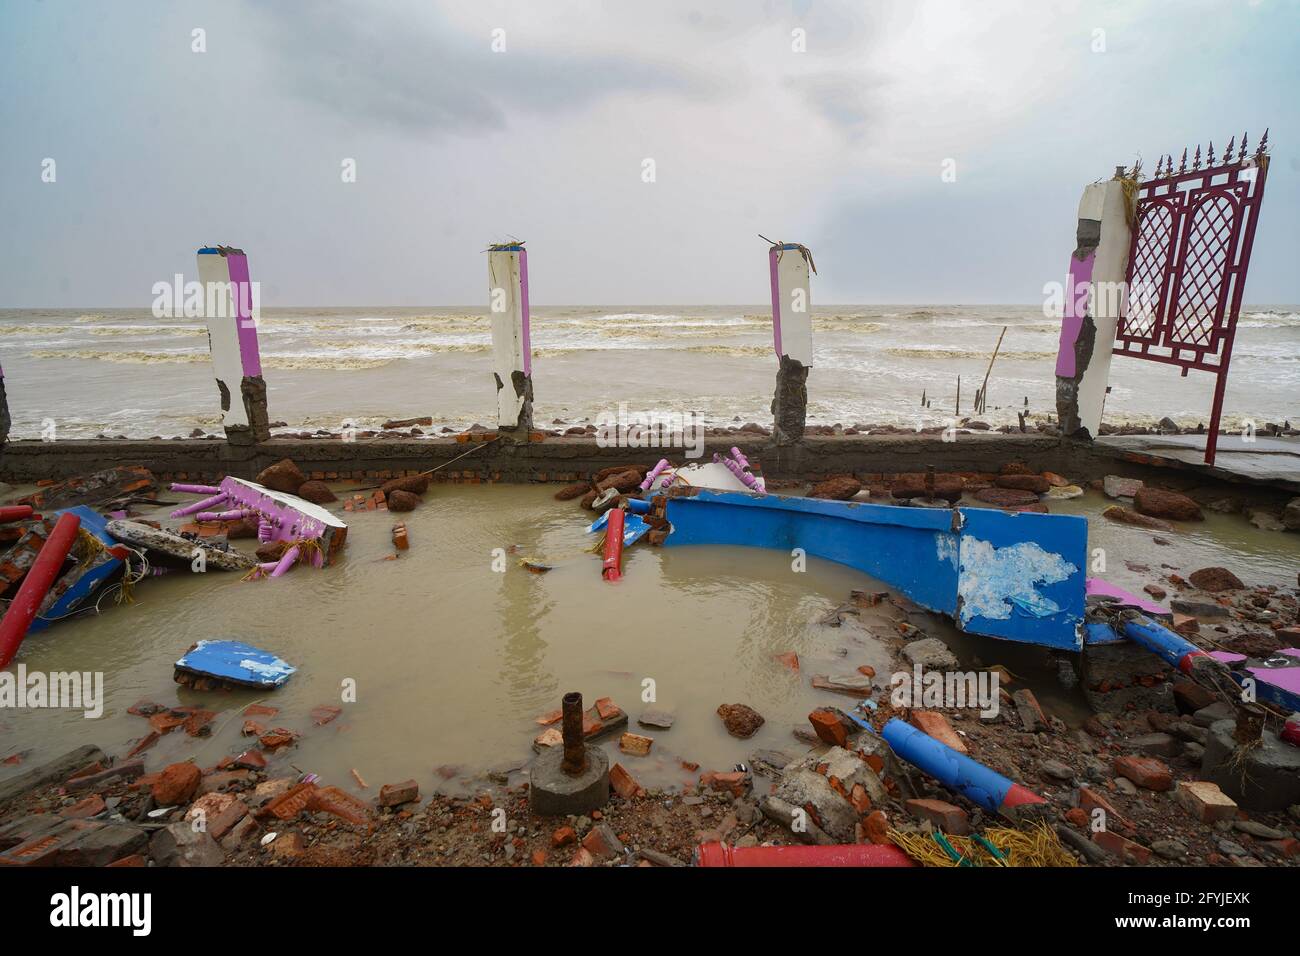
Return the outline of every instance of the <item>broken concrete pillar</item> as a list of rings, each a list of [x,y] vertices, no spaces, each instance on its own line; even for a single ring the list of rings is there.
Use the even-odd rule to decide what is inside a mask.
[[[522,243],[493,244],[489,249],[489,292],[495,380],[497,391],[497,430],[503,439],[526,442],[533,425],[532,410],[531,354],[527,254]]]
[[[7,398],[3,371],[0,367],[0,448],[7,442],[11,426],[11,418]]]
[[[270,438],[265,382],[262,377],[255,310],[256,305],[246,257],[242,250],[224,246],[199,248],[197,256],[199,280],[204,290],[204,309],[215,376],[220,394],[224,428],[229,444],[252,445]]]
[[[807,398],[806,382],[812,363],[812,334],[809,277],[810,268],[815,272],[810,251],[798,243],[776,243],[769,249],[769,264],[775,351],[779,361],[776,390],[772,404],[774,442],[778,444],[793,444],[801,439],[805,430]]]
[[[1131,202],[1118,171],[1115,179],[1086,186],[1078,209],[1077,246],[1072,255],[1064,297],[1061,334],[1056,371],[1057,383],[1057,407],[1062,435],[1092,439],[1098,436],[1105,399],[1117,322],[1126,297],[1125,283],[1131,236]]]

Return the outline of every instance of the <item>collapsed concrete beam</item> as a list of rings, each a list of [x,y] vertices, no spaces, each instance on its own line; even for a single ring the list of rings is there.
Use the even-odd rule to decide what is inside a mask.
[[[252,445],[270,438],[265,381],[262,377],[253,294],[247,259],[242,250],[224,246],[199,248],[197,255],[199,279],[204,288],[204,314],[206,318],[215,377],[220,395],[224,427],[228,442],[233,445]]]
[[[1079,205],[1076,248],[1072,255],[1064,297],[1062,323],[1056,371],[1058,414],[1063,435],[1090,439],[1098,436],[1105,399],[1117,324],[1127,296],[1125,285],[1131,237],[1131,200],[1126,194],[1124,179],[1116,178],[1086,186]]]
[[[798,243],[776,243],[768,250],[775,351],[779,361],[776,389],[772,405],[774,441],[778,444],[793,444],[803,437],[806,419],[808,373],[812,365],[812,335],[809,272],[813,260],[808,249]]]
[[[532,410],[531,350],[527,255],[522,243],[494,244],[489,247],[489,295],[495,381],[497,392],[497,430],[504,440],[526,442],[533,425]]]

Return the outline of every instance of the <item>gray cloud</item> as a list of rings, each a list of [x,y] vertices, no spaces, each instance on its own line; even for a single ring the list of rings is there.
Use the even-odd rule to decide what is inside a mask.
[[[293,4],[270,3],[257,5],[265,26],[260,32],[270,58],[273,76],[295,95],[351,121],[393,127],[414,134],[468,133],[505,127],[507,115],[520,108],[535,113],[580,111],[603,97],[621,92],[666,93],[700,98],[716,92],[720,84],[679,63],[666,64],[623,56],[545,53],[520,49],[507,32],[507,53],[492,53],[489,36],[466,36],[444,21],[433,7],[408,6],[405,13],[372,4],[333,3],[314,6],[309,17]]]

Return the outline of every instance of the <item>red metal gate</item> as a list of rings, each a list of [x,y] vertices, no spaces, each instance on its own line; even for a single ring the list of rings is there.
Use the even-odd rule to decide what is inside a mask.
[[[1205,461],[1213,465],[1233,341],[1268,167],[1267,129],[1254,153],[1248,155],[1245,133],[1234,157],[1235,136],[1217,166],[1212,142],[1204,169],[1199,145],[1189,170],[1187,149],[1176,172],[1170,155],[1157,162],[1156,177],[1139,184],[1126,282],[1126,301],[1118,323],[1114,353],[1179,366],[1184,376],[1193,368],[1216,374],[1214,400],[1207,436]]]

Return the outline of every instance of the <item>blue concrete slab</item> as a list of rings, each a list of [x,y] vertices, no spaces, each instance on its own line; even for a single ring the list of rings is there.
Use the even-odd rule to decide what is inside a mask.
[[[270,653],[239,641],[200,641],[175,664],[178,669],[195,674],[260,688],[279,687],[295,672],[296,668]]]
[[[929,509],[704,490],[695,496],[668,499],[666,516],[673,526],[667,546],[713,544],[763,547],[788,551],[800,548],[807,554],[853,567],[898,590],[918,605],[953,617],[964,631],[1078,651],[1082,644],[1087,523],[1082,517],[1003,512],[991,509]]]

